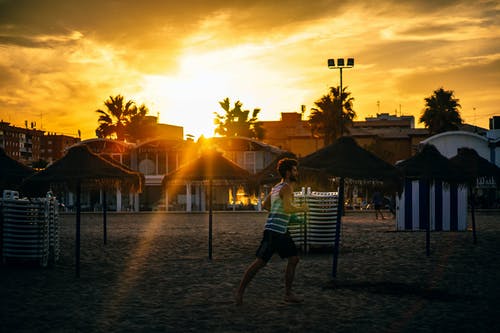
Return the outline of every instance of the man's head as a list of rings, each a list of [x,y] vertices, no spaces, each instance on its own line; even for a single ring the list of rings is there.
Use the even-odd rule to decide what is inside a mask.
[[[287,178],[287,177],[292,181],[296,181],[298,176],[297,167],[298,163],[297,160],[289,158],[284,158],[278,161],[277,169],[282,178]],[[286,173],[289,172],[288,174]]]

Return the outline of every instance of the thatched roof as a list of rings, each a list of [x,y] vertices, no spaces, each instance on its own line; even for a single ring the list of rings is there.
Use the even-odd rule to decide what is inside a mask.
[[[5,153],[4,149],[0,148],[0,197],[4,189],[8,189],[17,190],[24,179],[32,175],[35,171],[29,167],[15,160],[10,157]]]
[[[462,182],[464,178],[458,169],[444,156],[438,151],[436,147],[430,144],[425,144],[420,152],[396,165],[406,179],[439,180],[449,182]]]
[[[299,160],[299,165],[306,168],[319,169],[333,176],[355,179],[373,180],[393,180],[398,178],[399,173],[395,167],[367,150],[359,146],[352,137],[345,136],[340,138],[332,144],[328,145],[313,153],[304,157]]]
[[[180,181],[187,181],[221,180],[231,181],[238,180],[248,180],[250,176],[250,173],[236,164],[222,156],[222,153],[214,151],[207,151],[196,159],[182,166],[176,170],[166,175],[163,180],[163,187],[168,183],[174,183]]]
[[[119,184],[131,191],[140,191],[142,187],[142,178],[140,173],[125,168],[117,163],[111,162],[91,152],[87,146],[83,145],[79,145],[69,149],[65,156],[51,164],[45,169],[37,173],[26,179],[23,188],[38,187],[42,184],[64,184],[73,189],[78,182],[82,184],[97,184],[101,186],[108,186],[113,187]]]
[[[469,148],[460,148],[457,155],[451,158],[450,161],[456,168],[460,169],[463,174],[468,177],[470,182],[474,182],[477,178],[482,177],[491,177],[495,178],[496,183],[499,184],[500,180],[500,168],[482,157],[473,149]]]
[[[259,172],[252,176],[252,181],[258,184],[266,184],[275,183],[280,181],[281,177],[277,169],[277,165],[279,161],[284,158],[291,158],[295,159],[297,158],[295,154],[291,152],[284,152],[280,154],[279,153],[278,157],[265,168]]]
[[[144,185],[145,183],[145,178],[144,174],[138,171],[134,170],[126,165],[121,163],[115,159],[108,155],[104,155],[106,154],[102,155],[98,155],[103,158],[107,161],[116,166],[132,173],[136,173],[140,178],[141,190]]]

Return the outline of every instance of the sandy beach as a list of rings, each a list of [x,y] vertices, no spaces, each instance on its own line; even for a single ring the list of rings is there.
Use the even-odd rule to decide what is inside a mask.
[[[477,213],[478,243],[474,246],[471,232],[432,232],[431,237],[431,256],[425,257],[425,232],[396,232],[394,220],[375,220],[372,212],[350,212],[344,217],[337,280],[332,282],[332,255],[328,253],[302,253],[293,289],[306,300],[297,306],[283,302],[283,274],[286,263],[276,255],[248,287],[242,307],[236,307],[232,296],[247,265],[252,261],[261,236],[266,213],[250,212],[228,212],[214,213],[213,260],[208,260],[208,213],[108,213],[108,243],[103,245],[102,215],[97,213],[82,214],[81,243],[81,277],[75,278],[75,215],[61,213],[59,224],[61,255],[56,265],[45,268],[9,264],[0,266],[0,332],[473,332],[498,332],[500,325],[500,213]]]

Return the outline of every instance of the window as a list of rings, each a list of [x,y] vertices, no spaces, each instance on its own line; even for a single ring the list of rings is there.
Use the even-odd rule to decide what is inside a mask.
[[[256,172],[255,167],[256,169],[255,161],[256,159],[255,152],[251,151],[247,152],[244,152],[244,168],[252,173],[254,173]]]

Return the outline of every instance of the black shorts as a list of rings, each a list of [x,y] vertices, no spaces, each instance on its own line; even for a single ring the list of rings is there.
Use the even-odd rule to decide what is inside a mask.
[[[286,258],[298,255],[297,249],[293,240],[289,232],[283,234],[269,230],[264,230],[263,237],[259,247],[256,252],[256,256],[267,262],[269,261],[275,252],[278,252],[281,258]]]

